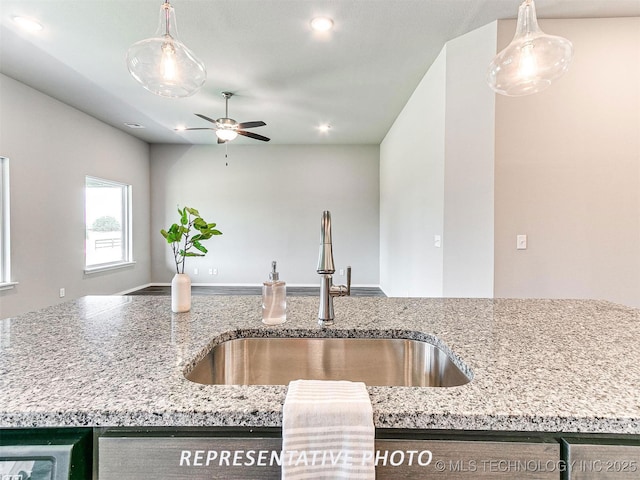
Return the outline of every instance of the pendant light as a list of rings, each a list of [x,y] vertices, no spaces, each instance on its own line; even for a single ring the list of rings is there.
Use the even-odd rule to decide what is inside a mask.
[[[126,61],[130,73],[144,88],[157,95],[168,97],[188,97],[197,92],[206,81],[206,70],[204,65],[191,50],[178,40],[175,13],[169,1],[165,0],[161,7],[158,28],[154,37],[142,40],[134,44],[128,49]]]
[[[534,4],[534,0],[525,0],[519,7],[517,23],[515,36],[509,45],[495,56],[489,67],[487,81],[490,87],[499,94],[510,96],[523,96],[539,92],[547,88],[553,81],[561,76],[567,71],[573,55],[573,47],[570,41],[562,37],[545,34],[538,26]]]

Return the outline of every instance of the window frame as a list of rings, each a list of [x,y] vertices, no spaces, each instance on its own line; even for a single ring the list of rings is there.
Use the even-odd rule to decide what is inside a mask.
[[[84,270],[85,274],[89,274],[132,266],[136,263],[133,259],[132,216],[132,185],[91,175],[85,175],[85,193],[84,200],[85,222],[84,235],[85,233],[85,249]],[[123,259],[115,261],[87,265],[87,237],[88,227],[86,214],[87,208],[87,189],[90,182],[100,183],[108,186],[122,188],[122,239]]]

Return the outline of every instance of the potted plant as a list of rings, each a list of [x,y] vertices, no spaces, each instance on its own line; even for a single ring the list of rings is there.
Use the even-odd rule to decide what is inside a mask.
[[[208,251],[201,242],[209,239],[213,236],[223,234],[216,227],[216,223],[209,223],[204,220],[196,209],[185,206],[182,210],[178,207],[180,218],[179,223],[175,223],[167,230],[162,229],[160,232],[172,248],[176,267],[176,273],[171,282],[172,312],[185,312],[190,310],[191,300],[191,281],[188,275],[184,273],[186,257],[193,257],[204,256]],[[194,230],[198,233],[192,234]]]

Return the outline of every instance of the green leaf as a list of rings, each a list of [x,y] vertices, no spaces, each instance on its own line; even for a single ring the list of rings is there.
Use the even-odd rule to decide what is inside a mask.
[[[199,230],[206,229],[208,225],[207,224],[202,218],[199,217],[195,219],[193,224],[195,228]]]
[[[161,229],[161,233],[167,241],[169,243],[178,242],[181,240],[182,234],[180,227],[176,224],[172,224],[168,231],[162,230]]]
[[[213,230],[210,232],[214,235],[222,235],[223,233],[221,231],[217,230]]]
[[[194,247],[205,254],[208,253],[208,250],[202,245],[198,242],[196,240],[193,244]]]
[[[188,220],[187,209],[185,206],[185,208],[181,213],[181,223],[182,225],[186,225],[188,224]]]
[[[200,217],[198,210],[189,207],[185,207],[185,210],[189,212],[192,216]]]

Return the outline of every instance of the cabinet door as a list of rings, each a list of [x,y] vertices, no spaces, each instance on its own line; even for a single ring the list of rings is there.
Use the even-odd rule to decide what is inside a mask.
[[[275,438],[180,437],[124,437],[111,436],[98,438],[98,474],[100,480],[129,480],[152,479],[175,480],[225,480],[280,479],[279,455],[281,448],[281,439]]]
[[[573,480],[615,480],[636,479],[640,478],[640,444],[630,445],[622,445],[587,443],[589,439],[564,439],[563,443],[567,454],[567,463],[568,479]]]
[[[560,460],[560,446],[557,442],[543,443],[512,441],[486,441],[482,440],[470,441],[446,440],[385,440],[376,440],[376,480],[415,479],[499,479],[520,480],[533,479],[538,480],[551,479],[558,480],[562,464]]]

